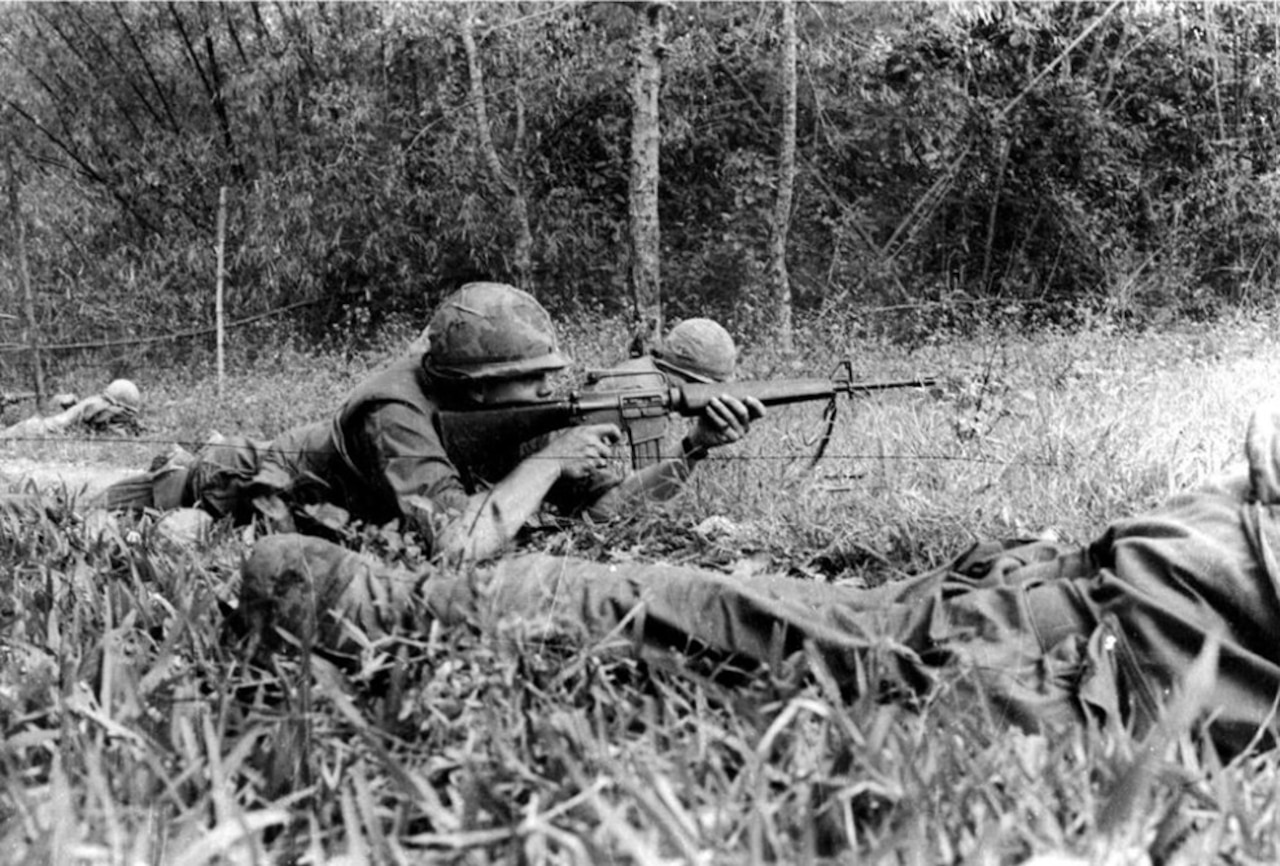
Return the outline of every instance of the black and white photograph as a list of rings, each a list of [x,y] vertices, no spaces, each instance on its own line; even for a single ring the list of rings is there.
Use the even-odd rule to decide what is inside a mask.
[[[18,866],[697,866],[863,864],[986,866],[1242,866],[1280,861],[1280,2],[988,2],[303,0],[0,2],[0,863]]]

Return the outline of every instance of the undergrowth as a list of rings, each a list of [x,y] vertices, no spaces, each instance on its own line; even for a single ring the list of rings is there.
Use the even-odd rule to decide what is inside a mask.
[[[264,649],[226,628],[246,539],[227,526],[199,547],[177,545],[147,519],[103,527],[72,502],[42,514],[0,509],[0,763],[0,847],[9,863],[685,863],[802,862],[1021,863],[1050,854],[1060,862],[1275,863],[1277,763],[1272,751],[1224,762],[1186,732],[1150,766],[1127,734],[1081,729],[1054,737],[1013,732],[957,698],[962,683],[946,680],[918,707],[845,699],[827,678],[788,670],[728,672],[712,661],[607,644],[563,645],[443,629],[370,643],[354,663]],[[911,349],[815,333],[797,359],[754,349],[743,358],[743,377],[823,375],[845,356],[867,380],[936,376],[936,384],[842,403],[824,459],[808,467],[822,429],[819,406],[775,410],[745,441],[708,459],[679,500],[605,524],[547,525],[527,534],[524,545],[598,559],[681,562],[733,574],[785,571],[797,579],[876,584],[938,566],[979,538],[1047,535],[1083,543],[1103,526],[1221,470],[1237,456],[1248,411],[1271,390],[1277,359],[1274,315],[1260,313],[1196,329],[1150,333],[993,333]],[[156,371],[145,378],[147,441],[16,443],[4,447],[14,457],[143,465],[171,440],[196,445],[213,430],[269,438],[292,424],[324,417],[344,392],[413,337],[401,332],[387,346],[359,355],[306,352],[286,344],[230,369],[220,392],[208,369]],[[568,350],[582,366],[600,366],[622,354],[600,322],[568,337]]]

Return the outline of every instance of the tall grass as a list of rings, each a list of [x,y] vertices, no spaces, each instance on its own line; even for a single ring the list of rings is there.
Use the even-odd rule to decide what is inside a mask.
[[[1020,863],[1041,854],[1063,862],[1276,862],[1276,754],[1250,755],[1226,766],[1179,730],[1148,765],[1128,736],[1082,729],[1061,738],[1011,732],[958,699],[951,681],[917,708],[844,700],[828,678],[774,670],[728,685],[709,662],[613,645],[551,645],[524,638],[438,630],[373,643],[342,667],[316,655],[266,652],[223,628],[246,540],[228,527],[199,548],[176,547],[149,520],[104,527],[66,511],[37,515],[0,510],[0,849],[8,863],[694,863],[795,862]],[[1222,468],[1237,455],[1249,409],[1272,389],[1278,357],[1275,315],[1258,315],[1164,333],[983,334],[912,350],[813,331],[799,360],[755,349],[744,358],[744,376],[824,373],[845,355],[867,379],[937,374],[939,385],[842,404],[825,458],[807,468],[821,426],[818,406],[776,410],[743,442],[708,459],[678,501],[609,525],[579,526],[531,542],[575,553],[698,562],[723,571],[787,570],[798,578],[875,583],[942,564],[976,538],[1049,533],[1084,542],[1108,520],[1140,510]],[[408,340],[405,334],[358,358],[282,348],[232,368],[220,398],[207,369],[158,371],[144,381],[151,443],[60,441],[4,445],[10,457],[142,464],[169,439],[197,444],[213,429],[269,438],[291,424],[323,417],[344,391]],[[568,350],[587,367],[620,355],[607,322],[568,335]]]

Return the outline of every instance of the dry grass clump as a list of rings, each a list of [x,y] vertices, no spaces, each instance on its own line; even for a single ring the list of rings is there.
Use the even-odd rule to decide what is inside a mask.
[[[204,545],[176,547],[148,520],[100,525],[61,507],[46,515],[0,508],[0,847],[9,863],[465,863],[1026,862],[1041,854],[1060,862],[1275,863],[1278,767],[1274,751],[1223,762],[1183,724],[1141,743],[1122,731],[1014,733],[963,696],[965,680],[948,676],[915,707],[846,699],[814,659],[794,659],[774,670],[739,671],[720,659],[641,651],[629,644],[551,643],[508,630],[485,634],[435,628],[367,643],[353,658],[266,649],[226,627],[245,539],[224,526]],[[594,558],[680,561],[734,573],[784,569],[799,579],[881,582],[943,564],[976,538],[1053,533],[1085,542],[1108,520],[1139,510],[1221,468],[1237,455],[1247,414],[1275,378],[1274,319],[1239,320],[1192,333],[984,335],[967,344],[914,349],[828,338],[799,362],[748,355],[744,374],[808,375],[847,351],[869,379],[939,374],[939,385],[843,404],[824,460],[806,468],[821,423],[818,406],[774,411],[746,441],[707,460],[681,499],[609,524],[550,526],[528,534],[527,545]],[[221,401],[209,381],[172,372],[151,382],[147,422],[156,437],[197,441],[210,429],[265,437],[323,413],[384,354],[352,359],[281,352],[231,376]],[[98,443],[64,443],[67,459],[89,459]],[[581,364],[607,362],[572,346]],[[369,545],[395,551],[394,537]]]
[[[847,350],[855,358],[875,358],[886,370],[866,369],[869,381],[934,373],[941,384],[927,389],[887,392],[843,406],[824,460],[805,472],[805,457],[822,427],[817,407],[779,408],[740,447],[714,455],[693,491],[693,514],[722,513],[764,532],[786,560],[795,560],[787,536],[797,536],[803,551],[822,540],[841,550],[872,548],[902,567],[917,569],[940,564],[977,537],[1035,536],[1049,531],[1066,540],[1087,541],[1109,520],[1144,509],[1221,471],[1242,454],[1243,433],[1251,409],[1271,392],[1280,357],[1271,316],[1222,323],[1202,333],[1005,335],[943,350],[935,347],[904,356],[890,347],[854,345]]]

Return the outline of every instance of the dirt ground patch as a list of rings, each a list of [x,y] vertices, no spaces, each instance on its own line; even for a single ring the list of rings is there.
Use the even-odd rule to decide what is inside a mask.
[[[69,492],[81,496],[97,493],[113,483],[138,472],[136,468],[105,466],[101,465],[35,461],[19,458],[2,458],[0,462],[0,483],[7,487],[24,486],[30,480],[41,489],[65,489]]]

